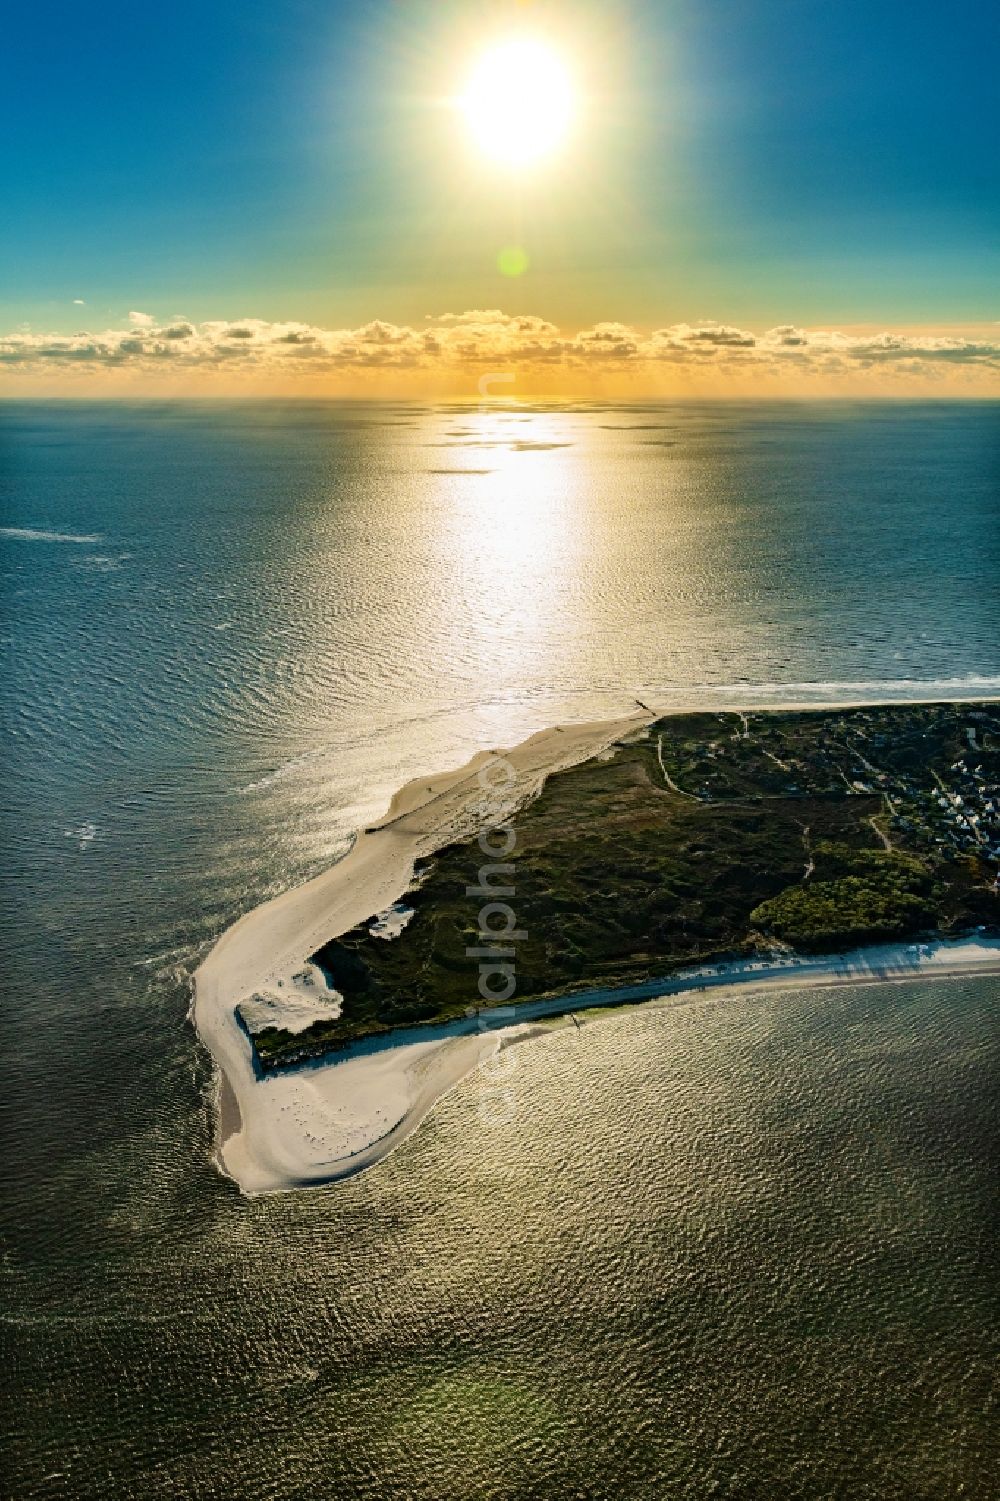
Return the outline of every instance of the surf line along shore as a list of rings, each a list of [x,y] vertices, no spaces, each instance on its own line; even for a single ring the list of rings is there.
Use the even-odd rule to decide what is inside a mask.
[[[568,725],[539,732],[511,750],[480,752],[460,769],[411,781],[395,795],[383,820],[359,834],[349,853],[325,873],[247,913],[221,937],[194,975],[193,1022],[219,1069],[216,1163],[247,1195],[332,1182],[381,1160],[413,1130],[443,1094],[500,1050],[537,1033],[543,1018],[566,1017],[592,1008],[646,1002],[667,1004],[680,993],[718,987],[836,984],[972,972],[1000,972],[1000,942],[987,940],[879,947],[846,955],[745,961],[703,967],[615,990],[597,990],[516,1005],[481,1012],[459,1021],[408,1028],[359,1042],[334,1056],[263,1076],[256,1068],[250,1039],[237,1017],[237,1005],[262,989],[290,993],[308,956],[326,942],[387,910],[411,885],[416,861],[507,820],[541,789],[548,775],[586,761],[661,717],[641,704],[639,712],[619,720]],[[500,789],[490,777],[488,798],[479,773],[501,757],[508,779]],[[808,704],[809,709],[845,706]]]

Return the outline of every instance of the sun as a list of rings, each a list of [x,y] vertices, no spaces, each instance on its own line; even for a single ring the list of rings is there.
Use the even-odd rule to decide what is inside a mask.
[[[518,37],[498,44],[481,56],[473,68],[458,103],[473,144],[486,155],[502,165],[523,168],[551,155],[565,140],[574,112],[574,94],[570,74],[558,55],[542,41]]]

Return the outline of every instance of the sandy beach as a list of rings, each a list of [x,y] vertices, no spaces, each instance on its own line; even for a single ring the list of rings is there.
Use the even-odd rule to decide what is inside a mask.
[[[640,712],[620,720],[562,726],[538,733],[510,750],[481,752],[457,770],[411,781],[395,795],[384,818],[359,835],[347,856],[321,875],[250,912],[224,933],[194,975],[193,1021],[219,1070],[217,1164],[247,1195],[329,1183],[380,1161],[414,1129],[443,1094],[502,1049],[525,1040],[559,1016],[572,1026],[571,1014],[630,1004],[668,1004],[681,993],[803,985],[838,985],[1000,972],[1000,940],[979,937],[951,942],[886,945],[833,956],[762,959],[707,966],[614,990],[593,990],[518,1005],[515,1025],[506,1007],[455,1022],[396,1031],[310,1065],[261,1076],[255,1068],[251,1044],[235,1013],[239,1003],[257,992],[298,993],[305,959],[322,944],[393,906],[413,880],[414,864],[448,843],[470,837],[510,815],[538,792],[549,774],[592,758],[630,732],[640,731],[657,716]],[[486,809],[479,769],[501,754],[517,775]]]

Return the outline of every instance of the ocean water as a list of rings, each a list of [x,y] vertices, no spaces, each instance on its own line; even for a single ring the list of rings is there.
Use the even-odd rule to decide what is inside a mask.
[[[990,1361],[995,1359],[996,982],[986,980],[741,998],[617,1016],[515,1050],[514,1107],[498,1116],[470,1079],[384,1164],[338,1188],[246,1201],[211,1167],[212,1071],[187,1022],[190,973],[219,931],[263,898],[324,868],[400,782],[557,721],[627,712],[635,695],[655,706],[1000,692],[999,408],[992,404],[689,405],[498,409],[275,403],[5,404],[0,408],[4,785],[4,1287],[10,1490],[17,1497],[900,1497],[988,1497],[1000,1455],[990,1422]]]

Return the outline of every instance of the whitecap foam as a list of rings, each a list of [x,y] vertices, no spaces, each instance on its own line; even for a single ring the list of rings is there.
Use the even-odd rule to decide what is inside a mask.
[[[100,534],[82,534],[64,533],[39,529],[12,527],[0,527],[0,536],[16,540],[85,545],[94,545],[103,539]]]
[[[124,553],[115,556],[99,554],[87,555],[75,561],[74,566],[83,569],[89,569],[99,572],[106,572],[117,571],[123,563],[130,558],[132,554]]]
[[[64,835],[77,841],[78,849],[84,853],[97,834],[97,824],[88,821],[76,828],[68,828],[64,830]]]
[[[668,685],[640,686],[639,692],[663,699],[680,698],[687,704],[705,698],[705,707],[712,707],[710,700],[737,697],[743,705],[750,700],[759,701],[760,707],[779,706],[784,700],[796,703],[815,700],[817,704],[901,702],[931,702],[968,697],[976,699],[1000,694],[1000,676],[970,674],[962,676],[934,679],[907,678],[859,680],[824,680],[789,682],[755,682],[748,680],[725,684],[705,683],[674,687]]]

